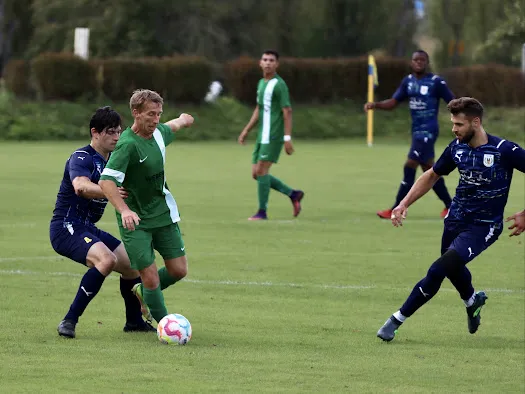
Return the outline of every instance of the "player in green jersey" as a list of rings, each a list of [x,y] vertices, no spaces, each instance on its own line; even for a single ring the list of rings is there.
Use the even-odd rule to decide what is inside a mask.
[[[259,81],[257,89],[257,104],[250,120],[238,138],[239,144],[244,144],[247,136],[251,129],[261,120],[256,143],[252,158],[252,176],[258,183],[259,211],[248,220],[267,220],[267,208],[270,190],[271,188],[288,196],[292,203],[294,217],[298,216],[301,210],[301,201],[304,196],[304,192],[300,190],[294,190],[275,177],[269,174],[270,166],[278,161],[283,145],[287,154],[291,155],[294,151],[291,140],[292,128],[292,111],[287,84],[276,72],[279,64],[279,54],[272,50],[267,50],[262,55],[260,65],[264,77]]]
[[[136,90],[129,101],[134,123],[124,131],[100,178],[99,185],[111,204],[115,207],[122,241],[128,254],[132,268],[139,271],[143,283],[134,286],[133,291],[141,303],[143,315],[150,321],[154,319],[158,322],[168,314],[164,301],[162,290],[184,278],[187,273],[187,262],[184,244],[178,224],[180,218],[177,204],[167,185],[164,171],[166,148],[175,138],[175,132],[182,128],[191,126],[194,120],[191,115],[184,114],[163,124],[160,120],[164,99],[157,93],[150,90]],[[154,259],[154,250],[158,251],[164,260],[165,266],[157,270]],[[117,186],[123,186],[128,192],[128,197],[125,201],[119,194]]]

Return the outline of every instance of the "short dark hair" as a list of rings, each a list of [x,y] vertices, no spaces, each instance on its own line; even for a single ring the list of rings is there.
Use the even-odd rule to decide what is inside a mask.
[[[427,52],[421,49],[417,49],[419,50],[414,51],[414,53],[417,53],[425,55],[425,56],[427,60],[428,63],[430,60],[429,56]]]
[[[90,135],[93,128],[99,133],[103,131],[107,128],[115,128],[122,125],[122,121],[121,117],[117,111],[113,110],[110,106],[106,106],[97,109],[91,118],[89,127],[90,129]]]
[[[477,99],[469,97],[460,97],[452,100],[448,103],[447,107],[449,111],[452,115],[456,116],[461,113],[465,114],[467,116],[472,118],[477,117],[482,121],[484,110],[482,105]]]
[[[279,60],[279,53],[275,50],[269,49],[271,50],[265,50],[263,53],[263,55],[271,55],[275,56],[276,60]]]

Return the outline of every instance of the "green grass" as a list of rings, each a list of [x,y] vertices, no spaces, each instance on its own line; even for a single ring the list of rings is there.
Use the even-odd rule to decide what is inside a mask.
[[[256,211],[256,185],[250,176],[250,148],[224,142],[175,143],[168,148],[167,179],[180,207],[190,269],[187,279],[164,292],[169,311],[183,314],[192,322],[194,339],[185,347],[161,346],[155,335],[123,333],[124,313],[116,275],[112,274],[80,320],[75,341],[57,337],[56,327],[72,301],[84,267],[56,256],[48,241],[48,225],[66,158],[79,143],[0,143],[2,203],[0,207],[0,286],[2,316],[0,334],[0,392],[77,393],[193,392],[355,392],[442,393],[461,392],[508,393],[525,391],[525,306],[524,239],[504,236],[470,265],[477,290],[486,289],[490,299],[482,312],[482,325],[477,335],[468,334],[464,305],[447,280],[437,296],[404,324],[394,342],[386,344],[375,338],[376,331],[399,306],[439,253],[442,222],[438,216],[443,206],[434,194],[429,194],[411,208],[405,226],[398,230],[375,216],[375,211],[391,205],[401,177],[401,168],[408,146],[380,141],[371,149],[364,146],[364,140],[343,140],[328,142],[296,142],[296,155],[283,158],[272,173],[293,186],[305,189],[304,211],[296,221],[291,218],[292,209],[288,199],[272,191],[268,222],[249,222],[245,219]],[[525,181],[522,174],[516,174],[505,214],[523,209]],[[113,209],[108,208],[100,227],[117,234]],[[446,179],[452,190],[458,179],[455,173]]]

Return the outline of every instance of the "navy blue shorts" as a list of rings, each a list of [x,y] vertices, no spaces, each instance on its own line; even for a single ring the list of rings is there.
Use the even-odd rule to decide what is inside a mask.
[[[93,226],[88,226],[80,224],[75,224],[60,222],[56,222],[50,224],[50,238],[53,249],[59,254],[86,266],[86,257],[91,246],[98,242],[102,242],[107,246],[109,250],[114,251],[122,242],[110,234]]]
[[[446,218],[442,239],[441,254],[445,253],[448,249],[454,249],[467,264],[480,254],[497,240],[503,231],[503,223],[471,224],[467,224],[459,222],[455,220]]]
[[[422,164],[425,164],[434,159],[435,155],[434,147],[435,143],[435,139],[427,137],[423,138],[413,138],[409,153],[408,154],[408,158],[418,162]]]

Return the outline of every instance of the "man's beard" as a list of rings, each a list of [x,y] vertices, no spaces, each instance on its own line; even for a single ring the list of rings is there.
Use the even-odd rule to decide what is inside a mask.
[[[468,131],[466,135],[461,139],[461,142],[464,143],[468,144],[471,141],[475,134],[475,130],[471,127]]]

